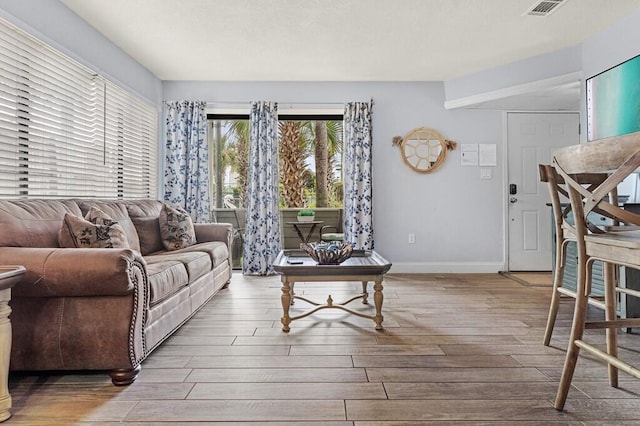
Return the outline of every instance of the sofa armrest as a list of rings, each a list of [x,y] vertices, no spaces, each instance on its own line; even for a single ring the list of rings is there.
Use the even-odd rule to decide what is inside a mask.
[[[81,296],[117,296],[130,294],[140,281],[146,282],[146,269],[144,260],[138,252],[128,249],[72,248],[46,248],[0,247],[0,258],[4,264],[12,264],[23,265],[27,270],[22,281],[13,288],[13,295],[20,297],[58,297]]]
[[[194,223],[194,226],[197,243],[219,241],[226,243],[230,250],[233,237],[233,229],[231,223]]]

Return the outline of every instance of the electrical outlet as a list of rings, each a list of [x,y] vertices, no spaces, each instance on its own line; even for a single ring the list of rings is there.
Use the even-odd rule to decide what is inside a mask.
[[[408,243],[410,244],[414,244],[415,242],[415,234],[409,234],[408,237]]]

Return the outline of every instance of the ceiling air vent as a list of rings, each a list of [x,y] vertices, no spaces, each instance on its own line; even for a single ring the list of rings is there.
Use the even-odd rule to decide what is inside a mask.
[[[540,0],[531,6],[523,15],[536,16],[548,16],[552,13],[556,11],[560,6],[569,0]]]

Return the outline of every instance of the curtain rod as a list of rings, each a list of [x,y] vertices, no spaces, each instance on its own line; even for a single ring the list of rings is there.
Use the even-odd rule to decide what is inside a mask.
[[[329,105],[339,107],[345,106],[344,105],[349,102],[283,102],[275,101],[278,105],[283,106],[287,106],[291,107],[299,105],[322,105],[326,106]],[[214,105],[218,104],[221,105],[242,105],[249,104],[253,101],[206,101],[207,105]],[[373,98],[369,102],[373,103]],[[367,102],[366,100],[361,102]]]

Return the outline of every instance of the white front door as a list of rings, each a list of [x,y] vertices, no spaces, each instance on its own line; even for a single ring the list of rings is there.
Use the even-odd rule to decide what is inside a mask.
[[[508,175],[507,187],[508,219],[508,271],[550,271],[552,267],[552,207],[545,205],[550,202],[547,186],[539,181],[538,164],[550,164],[554,149],[579,143],[579,113],[507,113]]]

